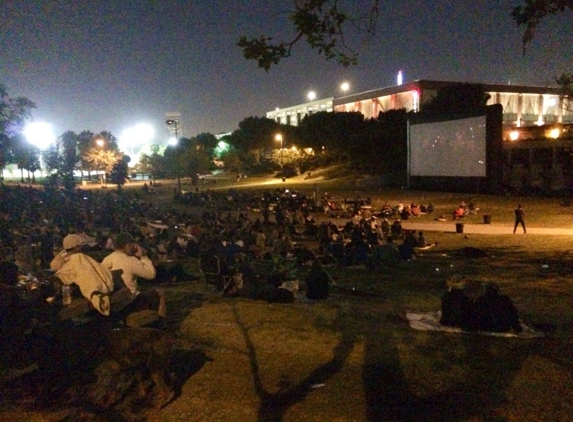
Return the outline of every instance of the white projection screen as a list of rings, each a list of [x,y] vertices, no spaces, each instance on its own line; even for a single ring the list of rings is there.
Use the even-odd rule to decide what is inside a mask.
[[[441,177],[486,177],[486,116],[469,118],[428,123],[412,124],[410,128],[409,145],[409,162],[410,176]]]

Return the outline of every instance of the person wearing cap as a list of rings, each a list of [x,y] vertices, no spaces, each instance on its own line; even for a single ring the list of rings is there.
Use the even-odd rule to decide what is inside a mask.
[[[111,271],[121,270],[121,278],[126,288],[130,291],[133,300],[121,311],[127,314],[140,310],[147,309],[156,310],[160,316],[165,316],[165,299],[159,290],[153,289],[141,292],[138,287],[138,278],[153,280],[156,276],[156,270],[146,251],[136,242],[131,234],[126,232],[121,232],[116,236],[115,243],[115,250],[103,259],[102,266]]]
[[[51,268],[56,271],[55,276],[65,285],[77,284],[82,294],[100,314],[107,316],[110,314],[110,299],[109,295],[113,292],[114,286],[111,272],[106,268],[92,258],[81,252],[81,249],[83,241],[81,237],[75,234],[69,234],[63,240],[63,252],[54,258],[50,265]]]

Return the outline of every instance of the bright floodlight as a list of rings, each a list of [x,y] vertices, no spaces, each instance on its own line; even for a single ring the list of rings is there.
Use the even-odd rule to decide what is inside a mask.
[[[316,97],[316,93],[314,91],[310,91],[308,94],[308,98],[310,101],[314,101]]]
[[[178,144],[178,141],[177,140],[174,136],[172,137],[168,140],[168,145],[174,146]]]
[[[45,149],[54,142],[56,138],[51,125],[47,123],[43,122],[30,122],[25,128],[23,132],[28,142],[37,147],[41,149]]]
[[[342,93],[346,93],[349,90],[350,86],[348,82],[343,82],[340,87],[340,89],[344,92]]]
[[[122,143],[127,144],[131,146],[138,144],[148,144],[152,140],[155,135],[155,130],[151,125],[142,123],[134,126],[123,131],[123,132],[120,138]]]

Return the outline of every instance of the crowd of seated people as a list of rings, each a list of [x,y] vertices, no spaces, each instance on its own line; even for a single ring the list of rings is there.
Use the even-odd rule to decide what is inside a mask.
[[[55,256],[67,253],[63,247],[64,239],[71,235],[80,240],[78,251],[101,264],[106,257],[124,250],[125,244],[118,236],[129,237],[131,244],[138,245],[134,253],[139,260],[143,250],[156,271],[146,276],[157,283],[197,279],[197,274],[188,271],[185,260],[216,257],[222,277],[227,278],[218,285],[222,289],[236,271],[243,273],[243,290],[247,285],[249,292],[257,291],[248,275],[236,268],[254,260],[261,260],[269,253],[278,261],[294,256],[298,260],[300,249],[295,242],[296,237],[302,236],[319,242],[318,254],[331,256],[342,265],[366,264],[371,261],[375,248],[388,245],[387,237],[406,243],[393,245],[387,249],[399,250],[398,259],[407,260],[413,257],[411,237],[405,239],[400,218],[391,223],[387,217],[370,212],[371,198],[355,200],[355,205],[364,211],[341,227],[328,221],[317,224],[313,217],[312,201],[303,194],[285,189],[278,189],[261,194],[236,191],[196,191],[186,196],[179,207],[150,202],[146,192],[138,191],[122,194],[111,190],[98,192],[79,189],[68,191],[51,187],[37,188],[22,186],[0,186],[0,260],[11,262],[17,267],[19,276],[47,270]],[[278,288],[287,280],[288,273],[284,271],[277,281],[262,280]],[[415,214],[430,210],[422,205],[413,204],[407,208]],[[145,289],[153,290],[146,281],[132,290],[134,295]],[[313,252],[307,250],[303,261],[313,262]],[[101,305],[89,294],[87,298],[96,308]],[[238,257],[246,257],[241,262]]]

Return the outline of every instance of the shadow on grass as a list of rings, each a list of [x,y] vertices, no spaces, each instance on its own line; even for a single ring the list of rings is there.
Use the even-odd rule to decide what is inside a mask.
[[[212,360],[203,352],[196,350],[191,350],[177,349],[172,352],[170,367],[171,371],[174,375],[173,383],[174,395],[173,399],[170,402],[174,401],[181,396],[182,390],[183,387],[188,380],[202,368],[205,363]]]
[[[389,421],[417,421],[464,420],[476,417],[492,421],[504,421],[503,417],[496,415],[496,408],[506,403],[505,389],[510,386],[530,351],[530,346],[527,342],[517,348],[509,349],[501,356],[494,351],[500,346],[500,340],[474,335],[463,335],[461,339],[463,343],[463,355],[454,352],[460,348],[451,348],[451,354],[445,362],[433,362],[434,370],[438,372],[448,371],[459,366],[465,367],[465,374],[462,380],[455,383],[445,390],[423,397],[416,395],[409,386],[402,368],[398,351],[395,344],[387,337],[367,338],[365,362],[376,361],[377,357],[384,356],[382,363],[363,365],[363,379],[367,405],[367,420],[372,422]],[[435,346],[445,348],[447,353],[448,344],[437,341]]]
[[[243,322],[235,304],[233,304],[233,314],[247,346],[248,354],[254,385],[255,391],[260,399],[257,421],[262,422],[277,422],[282,421],[285,414],[290,407],[303,400],[312,390],[312,385],[324,383],[342,369],[357,340],[356,333],[348,331],[341,332],[341,338],[334,350],[332,359],[314,370],[304,379],[273,394],[265,390],[262,381],[255,347],[250,337],[249,330]]]
[[[257,422],[281,422],[290,407],[304,400],[311,391],[314,384],[326,383],[329,379],[342,370],[356,343],[364,340],[365,346],[362,374],[367,420],[372,422],[391,421],[419,421],[458,420],[476,417],[500,422],[506,419],[496,414],[496,410],[507,401],[505,391],[519,372],[523,362],[531,352],[531,344],[526,341],[518,345],[505,343],[506,339],[496,339],[474,335],[447,338],[438,333],[420,348],[414,341],[417,333],[407,333],[400,341],[407,342],[411,352],[416,354],[440,352],[429,370],[435,371],[439,380],[439,372],[463,368],[465,375],[446,389],[423,397],[416,394],[409,385],[401,361],[394,334],[397,325],[390,322],[381,329],[382,320],[372,321],[358,330],[354,324],[344,322],[356,317],[340,309],[332,325],[339,328],[339,341],[333,352],[332,359],[316,368],[305,378],[274,393],[268,393],[263,384],[255,346],[237,308],[233,304],[233,315],[246,343],[255,391],[260,399]],[[409,330],[403,321],[404,330]]]

